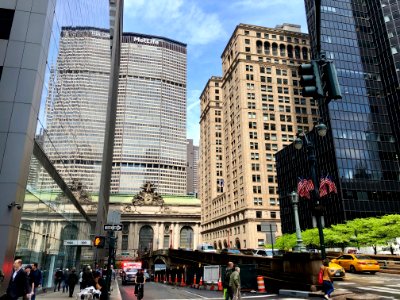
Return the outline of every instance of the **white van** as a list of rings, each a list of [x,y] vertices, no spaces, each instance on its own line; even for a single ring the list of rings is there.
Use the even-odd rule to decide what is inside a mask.
[[[217,252],[215,248],[210,244],[206,243],[202,243],[197,246],[197,250],[200,251],[204,252],[215,253]]]

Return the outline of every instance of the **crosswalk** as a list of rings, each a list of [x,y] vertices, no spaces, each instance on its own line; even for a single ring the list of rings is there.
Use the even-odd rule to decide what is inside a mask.
[[[357,289],[363,291],[369,292],[370,293],[377,294],[381,296],[381,298],[390,299],[400,299],[400,284],[385,284],[387,285],[373,286],[358,286]]]

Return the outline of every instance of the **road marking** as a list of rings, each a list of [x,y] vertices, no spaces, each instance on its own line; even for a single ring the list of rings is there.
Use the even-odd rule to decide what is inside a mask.
[[[381,292],[393,294],[400,294],[400,291],[389,288],[374,286],[372,287],[358,287],[358,289],[366,290],[370,291]]]
[[[195,293],[188,291],[184,291],[189,294],[194,295],[201,298],[202,299],[210,299],[208,298]],[[215,298],[213,299],[217,299],[219,298]]]
[[[175,299],[163,299],[166,300],[198,300],[202,299],[213,300],[220,300],[221,298],[222,297],[213,298],[209,298],[193,293],[186,291],[186,292],[195,296],[199,297],[201,298],[193,298],[181,299],[183,298]],[[275,294],[271,294],[269,295],[264,295],[246,296],[242,296],[241,299],[248,299],[261,298],[265,298],[276,297],[279,295]],[[285,300],[298,300],[302,298],[300,298],[282,298]]]
[[[353,285],[357,283],[354,282],[335,282],[335,285],[341,286],[344,285]]]

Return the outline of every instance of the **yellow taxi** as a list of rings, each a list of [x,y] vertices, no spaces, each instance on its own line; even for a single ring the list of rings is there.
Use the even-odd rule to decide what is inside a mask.
[[[333,276],[333,278],[342,279],[345,277],[345,272],[344,268],[336,263],[332,262],[330,262],[329,265],[329,269],[333,271],[334,271]]]
[[[380,266],[376,260],[372,259],[367,255],[355,254],[344,254],[335,259],[332,259],[332,262],[338,264],[344,268],[347,272],[347,270],[353,273],[358,272],[369,272],[372,274],[374,274],[380,270]]]

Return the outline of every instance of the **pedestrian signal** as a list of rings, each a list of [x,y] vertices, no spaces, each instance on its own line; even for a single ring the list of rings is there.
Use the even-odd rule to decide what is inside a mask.
[[[103,236],[96,236],[94,240],[94,243],[93,243],[95,247],[100,248],[104,248],[105,244],[105,237]]]

